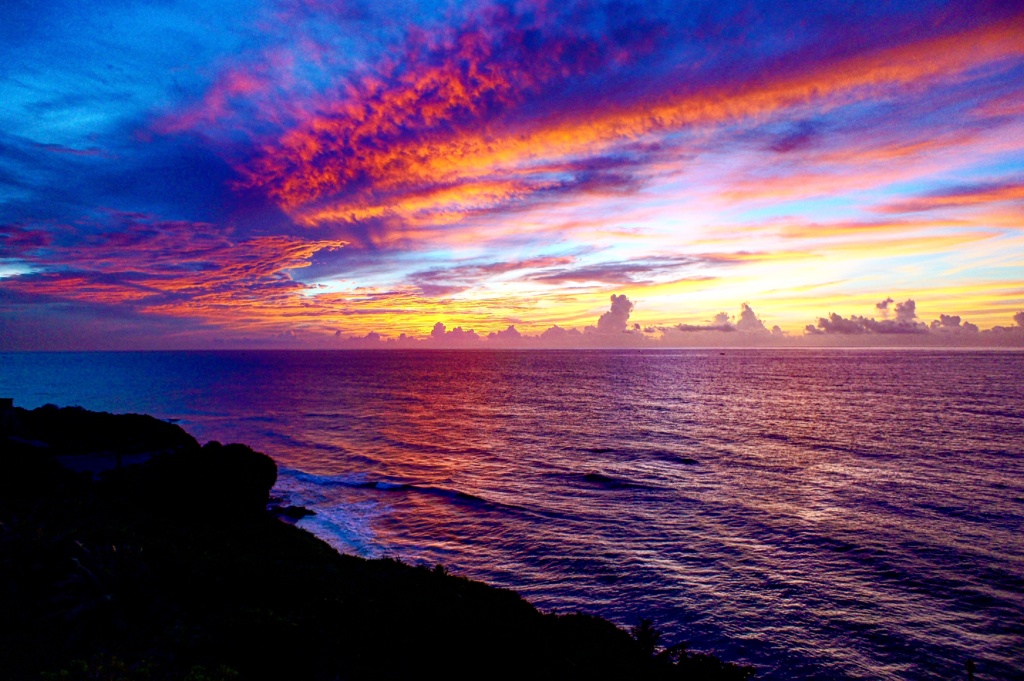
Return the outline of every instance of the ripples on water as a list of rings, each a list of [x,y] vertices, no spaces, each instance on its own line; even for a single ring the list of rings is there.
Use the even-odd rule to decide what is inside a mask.
[[[1003,352],[730,350],[661,352],[273,352],[2,355],[0,388],[28,407],[50,402],[117,411],[142,411],[177,419],[200,439],[241,440],[273,455],[282,467],[280,493],[319,512],[302,523],[345,551],[447,565],[455,572],[518,590],[543,609],[592,611],[628,625],[642,615],[653,617],[671,643],[683,638],[730,659],[756,664],[763,679],[959,679],[968,656],[979,660],[979,679],[1021,678],[1024,667],[1024,397],[1024,354]]]

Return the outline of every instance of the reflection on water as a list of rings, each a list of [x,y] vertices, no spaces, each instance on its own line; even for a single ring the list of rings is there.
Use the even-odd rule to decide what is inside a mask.
[[[979,660],[977,678],[1011,678],[1024,667],[1024,450],[1024,356],[1018,353],[873,351],[622,352],[275,352],[4,355],[0,376],[1,389],[29,407],[48,402],[174,417],[200,439],[240,440],[272,454],[282,466],[280,492],[319,511],[302,523],[344,550],[448,565],[456,572],[517,589],[545,609],[594,611],[626,624],[649,615],[670,635],[762,667],[762,678],[946,679],[961,676],[968,656]]]

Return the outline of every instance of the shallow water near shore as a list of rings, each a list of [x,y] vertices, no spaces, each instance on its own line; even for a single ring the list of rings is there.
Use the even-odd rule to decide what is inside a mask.
[[[978,660],[978,679],[1024,679],[1024,354],[1012,352],[781,350],[676,351],[36,353],[0,354],[0,393],[29,408],[49,403],[173,418],[199,440],[242,441],[275,457],[281,468],[277,494],[318,511],[300,523],[345,551],[448,566],[454,572],[519,591],[542,609],[594,612],[626,625],[651,616],[671,644],[679,640],[759,668],[758,679],[962,679],[965,659]]]

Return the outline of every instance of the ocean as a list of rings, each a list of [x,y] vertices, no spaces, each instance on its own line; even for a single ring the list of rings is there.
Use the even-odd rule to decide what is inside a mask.
[[[686,640],[694,648],[757,667],[759,679],[960,679],[967,659],[977,661],[977,679],[1024,679],[1024,352],[905,350],[775,350],[583,351],[304,351],[0,354],[0,394],[27,408],[53,403],[116,412],[141,412],[176,421],[201,441],[243,442],[276,458],[281,471],[275,495],[317,511],[299,523],[344,552],[448,567],[452,572],[518,591],[544,611],[597,613],[625,626],[651,617],[669,644]]]

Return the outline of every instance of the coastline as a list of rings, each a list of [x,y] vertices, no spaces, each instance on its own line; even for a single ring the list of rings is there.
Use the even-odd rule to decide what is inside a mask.
[[[9,644],[0,653],[0,665],[15,678],[236,679],[404,678],[442,674],[449,678],[640,678],[747,679],[754,672],[678,646],[659,648],[656,630],[639,625],[631,634],[598,617],[543,614],[514,592],[448,574],[444,568],[412,567],[391,559],[368,560],[338,553],[319,539],[268,511],[269,492],[278,472],[272,459],[243,445],[202,445],[179,427],[148,416],[107,414],[49,406],[33,410],[5,408],[0,426],[5,475],[0,483],[0,542],[6,618],[0,633]],[[116,464],[98,475],[71,470],[57,461],[103,453]]]

